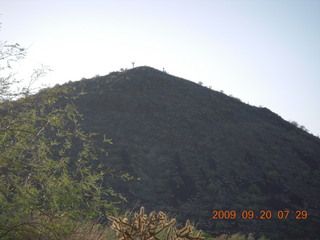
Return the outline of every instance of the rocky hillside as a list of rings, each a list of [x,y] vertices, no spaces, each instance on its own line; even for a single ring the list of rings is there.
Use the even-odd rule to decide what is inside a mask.
[[[142,180],[124,183],[112,178],[105,179],[117,190],[124,193],[128,200],[124,207],[129,208],[145,206],[147,210],[158,210],[167,211],[181,220],[190,219],[196,222],[200,228],[208,232],[259,232],[275,239],[313,239],[320,238],[320,213],[320,140],[286,121],[268,109],[254,107],[221,93],[184,79],[173,76],[149,67],[140,67],[120,72],[113,72],[106,76],[65,84],[79,92],[85,92],[75,102],[84,119],[82,125],[85,130],[102,134],[112,139],[113,143],[110,147],[108,161],[113,168],[134,175]]]

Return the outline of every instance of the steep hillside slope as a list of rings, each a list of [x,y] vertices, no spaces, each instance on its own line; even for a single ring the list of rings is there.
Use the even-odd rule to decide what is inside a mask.
[[[129,201],[127,207],[144,205],[147,209],[168,211],[184,221],[187,217],[197,222],[200,228],[210,232],[222,231],[227,232],[262,232],[277,239],[301,239],[306,236],[315,239],[320,233],[316,226],[320,224],[319,210],[320,206],[320,140],[285,121],[279,116],[265,108],[253,107],[233,98],[186,80],[172,76],[149,67],[139,67],[122,72],[115,72],[103,77],[99,77],[67,84],[78,92],[87,92],[75,101],[84,118],[83,126],[86,130],[103,134],[112,139],[114,144],[109,149],[109,161],[113,167],[141,178],[141,181],[135,181],[128,184],[119,183],[112,179],[107,180],[117,189],[125,193]],[[214,210],[237,211],[237,219],[212,219]],[[287,219],[278,219],[279,210],[286,210],[290,211]],[[263,210],[273,212],[271,219],[260,219],[264,214]],[[246,211],[252,211],[256,214],[253,219],[246,219]],[[302,219],[304,215],[299,213],[304,210],[308,212],[308,219]]]

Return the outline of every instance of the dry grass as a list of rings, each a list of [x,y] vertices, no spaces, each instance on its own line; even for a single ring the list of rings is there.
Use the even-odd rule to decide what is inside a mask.
[[[184,227],[177,227],[175,219],[167,219],[168,217],[164,212],[152,212],[148,215],[144,213],[144,208],[142,207],[139,213],[128,212],[121,217],[109,217],[113,221],[111,225],[103,225],[96,222],[79,222],[77,223],[58,218],[54,219],[47,217],[40,216],[36,219],[27,219],[24,223],[12,227],[12,231],[16,231],[15,237],[0,237],[0,239],[31,240],[104,240],[202,240],[206,239],[211,240],[268,240],[263,237],[256,239],[253,234],[244,235],[239,233],[235,234],[223,234],[217,237],[212,237],[207,234],[203,234],[205,237],[201,236],[202,232],[197,230],[188,220]]]
[[[115,239],[116,237],[114,230],[113,230],[108,226],[103,226],[99,224],[95,223],[86,223],[84,224],[78,224],[75,229],[74,234],[70,235],[67,240],[108,240]]]

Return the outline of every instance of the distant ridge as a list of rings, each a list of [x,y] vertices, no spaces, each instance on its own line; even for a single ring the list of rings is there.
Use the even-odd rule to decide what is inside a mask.
[[[178,218],[184,220],[188,218],[196,222],[200,228],[208,232],[252,232],[263,233],[273,239],[319,239],[320,231],[318,227],[320,223],[320,140],[286,121],[268,109],[251,106],[224,94],[207,88],[195,83],[149,67],[143,66],[119,72],[113,72],[108,75],[66,84],[79,92],[86,92],[74,101],[84,118],[82,125],[85,130],[103,134],[112,139],[114,144],[109,148],[109,160],[112,167],[140,178],[141,182],[121,183],[111,178],[106,180],[117,190],[123,192],[128,197],[129,203],[125,206],[139,208],[136,203],[150,210],[161,210],[176,214]],[[235,211],[241,216],[235,219],[212,219],[214,210]],[[278,219],[277,212],[286,210],[290,211],[289,219]],[[255,215],[254,219],[243,219],[242,211],[253,211]],[[270,211],[274,214],[271,219],[258,219],[264,213],[260,211]],[[308,219],[297,219],[300,211],[308,211]]]

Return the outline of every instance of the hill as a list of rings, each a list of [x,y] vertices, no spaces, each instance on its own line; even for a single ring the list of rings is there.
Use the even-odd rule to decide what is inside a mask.
[[[111,178],[106,179],[114,188],[127,196],[129,202],[122,207],[138,209],[142,204],[146,209],[167,211],[182,220],[190,219],[198,224],[198,227],[208,232],[253,232],[262,233],[274,239],[302,239],[306,237],[313,239],[320,238],[320,217],[319,213],[320,201],[320,140],[286,121],[268,109],[254,107],[221,93],[184,79],[173,76],[149,67],[138,67],[121,72],[113,72],[106,76],[83,80],[66,84],[77,92],[86,92],[74,101],[83,115],[82,127],[88,131],[103,134],[112,139],[113,143],[109,150],[109,163],[114,168],[140,178],[142,180],[123,183]],[[238,213],[235,219],[224,219],[234,217],[234,212]]]

